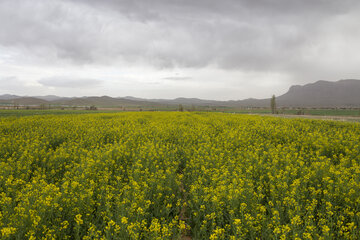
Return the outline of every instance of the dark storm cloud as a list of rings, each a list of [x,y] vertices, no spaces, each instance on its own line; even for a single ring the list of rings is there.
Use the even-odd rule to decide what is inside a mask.
[[[89,88],[100,85],[102,81],[94,79],[75,78],[63,77],[53,77],[49,78],[45,78],[38,81],[41,85],[49,87],[72,88]]]
[[[200,0],[196,1],[188,0],[140,0],[136,1],[122,0],[82,0],[78,1],[64,0],[60,1],[50,0],[1,0],[0,5],[0,44],[4,46],[13,46],[26,49],[41,58],[56,62],[58,60],[66,60],[76,64],[115,64],[119,62],[129,64],[145,64],[162,68],[183,67],[198,68],[213,65],[226,69],[237,69],[251,71],[296,71],[309,65],[314,65],[313,60],[304,59],[303,55],[324,47],[320,44],[328,40],[322,29],[334,19],[352,14],[356,16],[356,12],[359,8],[359,0],[242,0]],[[344,26],[334,26],[335,33]],[[352,35],[351,29],[345,35]]]

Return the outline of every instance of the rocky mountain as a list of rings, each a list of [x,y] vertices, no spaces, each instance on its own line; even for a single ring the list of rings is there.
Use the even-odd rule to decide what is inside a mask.
[[[314,83],[303,85],[305,86],[298,86],[298,85],[290,87],[289,91],[283,95],[282,95],[277,98],[277,102],[279,106],[309,107],[360,107],[360,80],[349,79],[347,80],[342,80],[335,82],[321,80]]]

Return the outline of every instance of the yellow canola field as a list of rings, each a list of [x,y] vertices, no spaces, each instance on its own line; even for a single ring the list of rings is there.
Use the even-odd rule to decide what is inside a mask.
[[[86,114],[78,115],[11,117],[0,118],[0,229],[1,239],[329,239],[360,239],[360,124],[313,120],[287,119],[268,117],[214,113],[141,112],[137,113]]]

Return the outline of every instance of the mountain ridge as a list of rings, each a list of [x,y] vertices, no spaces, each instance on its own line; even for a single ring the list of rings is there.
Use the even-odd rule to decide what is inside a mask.
[[[240,100],[232,100],[224,101],[195,98],[188,98],[180,97],[173,99],[153,99],[139,98],[131,96],[120,97],[98,96],[70,97],[62,97],[53,95],[39,96],[21,96],[8,94],[0,95],[0,104],[7,104],[34,105],[51,104],[55,105],[82,106],[87,106],[92,105],[104,107],[117,106],[156,106],[177,105],[181,104],[190,106],[233,107],[269,107],[270,98],[261,99],[251,98]],[[354,79],[344,79],[334,82],[323,80],[319,80],[313,83],[309,83],[304,85],[291,85],[287,92],[275,98],[278,106],[279,107],[360,107],[360,80]]]

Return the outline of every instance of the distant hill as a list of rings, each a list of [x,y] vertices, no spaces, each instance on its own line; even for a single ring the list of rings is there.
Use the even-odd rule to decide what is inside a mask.
[[[36,105],[49,104],[49,102],[45,100],[33,97],[18,97],[16,98],[4,100],[0,100],[0,103],[10,104],[23,105],[29,105],[27,106]]]
[[[149,99],[148,101],[156,102],[166,104],[180,105],[179,104],[185,105],[204,106],[213,106],[226,105],[226,101],[207,100],[196,98],[186,98],[180,97],[182,98],[170,99]]]
[[[322,108],[331,107],[360,107],[360,80],[350,79],[342,80],[335,82],[321,80],[314,83],[308,84],[301,86],[299,85],[291,86],[288,92],[282,95],[277,96],[276,100],[278,107],[324,107]],[[177,98],[172,100],[164,99],[140,99],[143,101],[147,101],[170,104],[179,104],[199,106],[214,106],[237,107],[269,107],[270,103],[270,98],[264,99],[256,99],[252,98],[241,100],[221,101],[205,100],[194,98]]]
[[[20,98],[20,96],[7,94],[2,94],[4,95],[0,95],[0,100],[10,100],[18,98]]]
[[[52,101],[50,102],[53,104],[67,105],[74,106],[88,106],[93,105],[101,107],[139,107],[153,105],[151,106],[156,106],[160,104],[158,104],[147,101],[137,100],[133,100],[125,98],[115,98],[107,96],[100,96],[102,97],[94,96],[89,97],[74,98]]]
[[[157,99],[148,99],[138,98],[130,96],[113,98],[108,96],[101,96],[77,97],[69,98],[50,95],[46,96],[26,97],[6,94],[0,96],[0,104],[8,103],[9,104],[32,105],[50,104],[55,105],[80,106],[89,106],[94,105],[100,107],[153,107],[158,108],[170,106],[175,106],[181,104],[185,106],[212,107],[231,107],[235,108],[252,107],[269,107],[270,103],[270,98],[264,99],[256,99],[252,98],[241,100],[221,101],[200,99],[196,98]],[[284,94],[276,97],[277,106],[282,107],[315,107],[319,108],[332,107],[360,107],[360,80],[350,79],[333,82],[322,80],[301,86],[299,85],[291,86],[288,91]]]
[[[349,79],[333,82],[321,80],[314,83],[307,84],[302,86],[298,85],[291,86],[288,91],[284,94],[276,97],[276,102],[278,107],[314,107],[318,108],[337,107],[360,107],[360,80]],[[236,101],[233,102],[237,106],[265,107],[269,107],[270,102],[270,98],[266,99],[251,99]]]
[[[289,91],[283,95],[277,97],[277,102],[279,106],[311,107],[360,107],[360,80],[349,79],[347,80],[342,80],[335,82],[321,80],[314,83],[303,85],[305,86],[298,86],[298,85],[290,87]]]
[[[54,95],[47,95],[45,96],[33,96],[36,98],[48,101],[55,101],[64,100],[68,100],[72,98],[65,97],[61,97]]]

